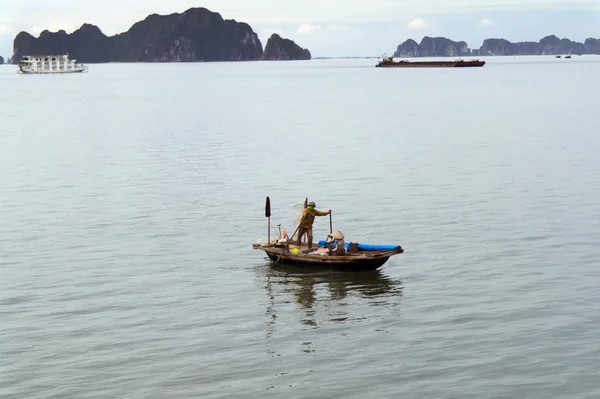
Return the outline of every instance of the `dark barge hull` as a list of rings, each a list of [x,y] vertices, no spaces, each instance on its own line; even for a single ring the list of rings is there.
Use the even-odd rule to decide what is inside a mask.
[[[401,61],[397,61],[385,60],[378,63],[375,67],[401,68],[416,67],[441,68],[446,67],[480,67],[484,66],[486,62],[477,60],[469,61]]]

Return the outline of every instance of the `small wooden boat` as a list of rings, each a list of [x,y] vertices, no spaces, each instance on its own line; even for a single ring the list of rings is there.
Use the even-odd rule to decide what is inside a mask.
[[[320,241],[310,251],[307,244],[303,243],[298,247],[294,239],[295,233],[283,243],[279,240],[273,243],[269,234],[266,243],[253,243],[253,249],[264,251],[273,264],[292,265],[306,267],[334,269],[340,271],[370,271],[375,270],[384,265],[392,256],[403,253],[404,249],[398,245],[383,245],[361,244],[351,242],[346,244],[347,251],[343,256],[328,251],[328,242],[324,240]],[[269,232],[270,230],[270,200],[267,196],[265,215],[269,220]],[[331,218],[330,220],[330,234],[332,229]]]
[[[329,254],[321,255],[316,253],[317,251],[308,252],[308,247],[303,245],[298,252],[294,252],[295,245],[287,247],[279,244],[269,246],[262,244],[253,244],[253,248],[259,250],[263,250],[267,255],[270,260],[276,264],[282,264],[309,267],[321,267],[344,271],[366,271],[375,270],[384,265],[390,257],[405,252],[400,245],[393,250],[380,250],[368,251],[360,250],[355,253],[348,253],[345,255],[335,255]]]

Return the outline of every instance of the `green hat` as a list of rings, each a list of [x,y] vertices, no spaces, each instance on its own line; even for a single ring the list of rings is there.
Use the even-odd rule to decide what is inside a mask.
[[[312,202],[309,202],[307,206],[310,207],[316,207],[315,203],[311,201]]]

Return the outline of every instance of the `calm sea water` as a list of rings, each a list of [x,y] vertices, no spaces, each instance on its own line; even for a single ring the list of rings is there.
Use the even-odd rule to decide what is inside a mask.
[[[597,89],[600,85],[600,57],[586,56],[566,60],[549,57],[489,58],[486,67],[470,69],[378,69],[375,60],[314,60],[309,62],[91,65],[88,75],[17,76],[15,66],[0,66],[0,395],[4,398],[230,398],[235,397],[322,398],[597,398],[600,394],[598,363],[600,344],[599,284],[600,178]],[[351,241],[401,245],[406,249],[377,272],[345,274],[270,267],[263,254],[252,250],[251,244],[268,235],[263,203],[268,194],[272,204],[272,225],[290,229],[293,216],[288,206],[307,197],[323,210],[332,209],[333,225]],[[315,221],[315,240],[324,239],[330,227],[327,217]]]

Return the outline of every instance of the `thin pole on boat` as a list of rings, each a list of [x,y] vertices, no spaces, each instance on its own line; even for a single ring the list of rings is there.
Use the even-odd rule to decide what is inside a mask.
[[[276,265],[279,261],[285,252],[289,250],[289,244],[292,240],[293,239],[288,239],[284,248],[279,256],[275,262],[274,265]],[[292,237],[295,235],[298,230],[300,226],[299,224],[292,236]]]
[[[271,214],[270,205],[270,200],[269,196],[266,197],[265,212],[265,217],[269,218],[268,219],[268,247],[270,247],[270,218]]]
[[[329,216],[330,226],[330,234],[332,234],[332,215],[330,212]],[[329,264],[330,268],[330,275],[331,279],[333,279],[333,275],[332,270],[331,263]]]

